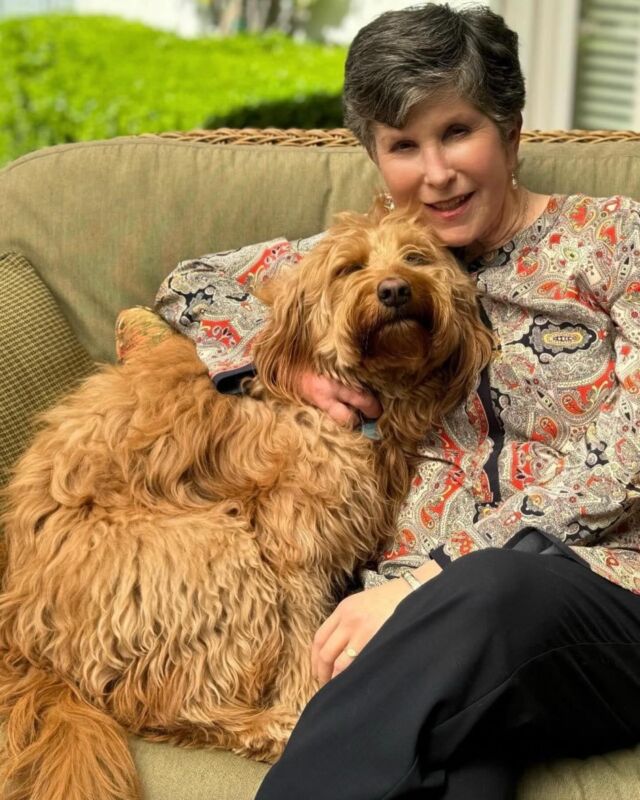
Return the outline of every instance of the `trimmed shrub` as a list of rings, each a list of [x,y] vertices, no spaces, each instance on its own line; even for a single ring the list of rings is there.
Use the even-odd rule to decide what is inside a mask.
[[[211,123],[241,126],[331,127],[342,123],[337,113],[345,55],[343,47],[296,42],[279,33],[189,40],[139,24],[108,17],[55,14],[4,20],[0,25],[0,164],[42,146],[145,132],[194,129]]]

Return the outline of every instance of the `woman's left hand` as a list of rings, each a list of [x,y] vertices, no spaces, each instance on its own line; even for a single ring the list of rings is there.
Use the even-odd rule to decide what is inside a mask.
[[[334,611],[317,631],[312,645],[312,672],[322,686],[346,668],[356,656],[347,655],[347,649],[352,649],[357,655],[383,624],[393,613],[401,600],[409,594],[411,589],[403,579],[393,579],[384,584],[350,596],[341,601]]]

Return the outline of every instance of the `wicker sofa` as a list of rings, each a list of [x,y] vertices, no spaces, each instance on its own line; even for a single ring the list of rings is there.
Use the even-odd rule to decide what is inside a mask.
[[[29,440],[35,415],[93,369],[96,362],[113,361],[114,320],[121,309],[138,304],[150,305],[160,282],[179,260],[277,236],[300,237],[325,229],[333,213],[344,208],[366,209],[379,182],[374,169],[347,131],[218,131],[155,135],[58,146],[27,155],[0,171],[0,482]],[[525,133],[521,154],[523,182],[534,190],[640,196],[640,133]],[[267,767],[221,752],[190,751],[131,739],[148,800],[251,800]],[[628,800],[640,796],[640,747],[589,759],[540,765],[523,776],[518,800]]]

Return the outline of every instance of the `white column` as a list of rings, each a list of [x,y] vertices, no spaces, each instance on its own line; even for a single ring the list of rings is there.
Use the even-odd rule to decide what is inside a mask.
[[[508,25],[520,35],[520,57],[527,87],[527,101],[524,117],[524,127],[528,129],[555,130],[572,128],[576,78],[577,46],[580,6],[579,0],[493,0],[491,6],[498,13],[503,15]]]
[[[194,4],[191,0],[75,0],[75,10],[79,13],[95,13],[116,15],[127,19],[139,21],[151,26],[172,31],[184,36],[197,36],[201,31],[201,25]]]

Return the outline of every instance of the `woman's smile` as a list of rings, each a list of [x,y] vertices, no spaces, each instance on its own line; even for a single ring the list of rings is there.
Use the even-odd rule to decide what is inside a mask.
[[[443,220],[456,219],[467,211],[474,193],[470,193],[459,195],[450,199],[446,200],[428,203],[423,203],[430,213],[435,215]]]
[[[420,103],[411,111],[402,129],[376,123],[374,129],[376,163],[397,206],[419,201],[425,209],[425,221],[434,227],[444,243],[451,247],[473,247],[480,250],[491,249],[511,233],[523,206],[519,192],[512,186],[512,175],[517,166],[517,157],[519,128],[515,125],[511,138],[505,141],[495,123],[470,103],[460,98],[452,99],[444,96]]]

